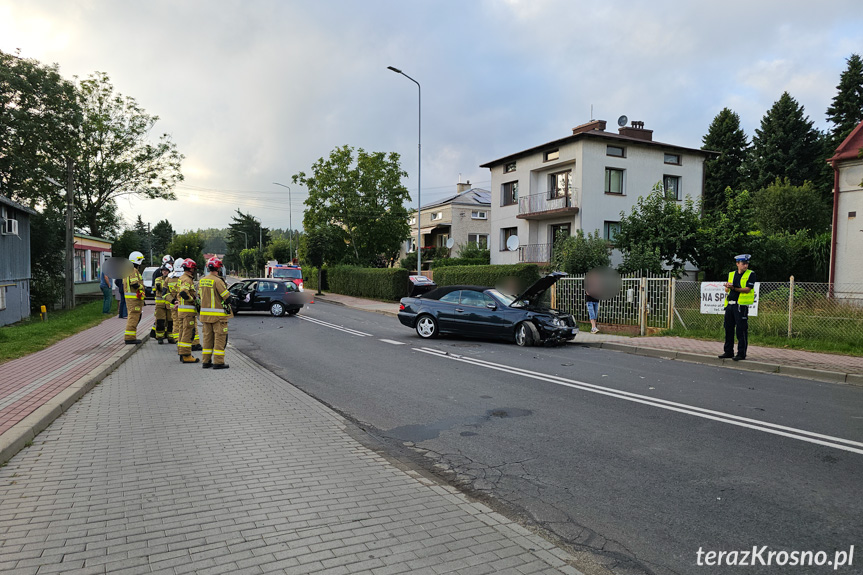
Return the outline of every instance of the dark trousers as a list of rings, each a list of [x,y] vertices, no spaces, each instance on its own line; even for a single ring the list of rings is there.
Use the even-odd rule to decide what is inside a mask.
[[[725,334],[725,341],[724,350],[725,354],[734,355],[734,344],[735,330],[737,335],[738,347],[737,356],[744,358],[746,357],[748,345],[748,312],[749,306],[730,303],[725,308],[724,322]]]
[[[103,294],[103,308],[102,313],[111,313],[112,289],[108,286],[100,286],[101,290]]]

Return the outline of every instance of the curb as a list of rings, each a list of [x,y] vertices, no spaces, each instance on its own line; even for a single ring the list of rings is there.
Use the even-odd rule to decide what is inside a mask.
[[[629,345],[616,342],[583,342],[576,345],[604,349],[648,357],[676,360],[748,371],[754,371],[808,379],[830,383],[854,385],[863,387],[863,374],[836,372],[817,369],[746,360],[738,363],[728,359],[721,359],[711,356],[693,353]]]
[[[127,345],[112,354],[108,359],[85,375],[62,390],[56,396],[45,403],[0,436],[0,465],[4,464],[30,443],[55,420],[111,373],[139,348],[149,341],[150,335],[149,330],[146,335],[142,337],[142,343],[132,346]]]

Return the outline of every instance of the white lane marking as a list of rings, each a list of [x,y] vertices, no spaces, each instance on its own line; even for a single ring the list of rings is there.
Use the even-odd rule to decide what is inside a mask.
[[[334,324],[329,323],[315,318],[311,318],[306,316],[297,316],[302,320],[310,322],[326,327],[337,330],[354,335],[362,337],[370,337],[373,335],[368,333],[362,332]]]
[[[394,345],[405,345],[405,342],[401,342],[393,340],[385,339],[380,339],[380,341]]]
[[[863,443],[850,440],[757,420],[726,413],[650,397],[569,379],[467,357],[455,355],[431,348],[415,348],[420,352],[440,357],[525,377],[585,391],[596,393],[664,409],[773,434],[856,453],[863,454]]]

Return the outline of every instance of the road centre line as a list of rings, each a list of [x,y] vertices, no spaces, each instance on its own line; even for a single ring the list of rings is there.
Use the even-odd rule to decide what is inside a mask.
[[[817,433],[721,412],[627,392],[574,380],[490,362],[474,358],[452,354],[431,348],[415,348],[416,350],[427,354],[538,380],[585,391],[596,393],[664,409],[743,427],[851,452],[863,454],[863,443],[855,441]]]
[[[362,332],[341,326],[329,323],[318,319],[305,316],[297,316],[302,320],[314,323],[322,326],[341,331],[354,335],[362,337],[370,337],[373,335],[368,333]]]

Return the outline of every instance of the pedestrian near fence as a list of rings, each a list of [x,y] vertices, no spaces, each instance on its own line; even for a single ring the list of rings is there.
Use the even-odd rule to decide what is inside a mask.
[[[111,312],[112,289],[111,284],[111,278],[107,275],[103,269],[100,269],[99,275],[100,281],[100,289],[103,295],[103,305],[102,314],[110,314]]]

